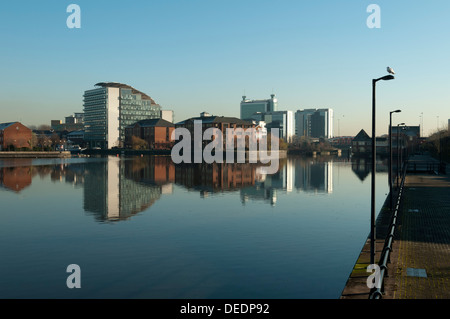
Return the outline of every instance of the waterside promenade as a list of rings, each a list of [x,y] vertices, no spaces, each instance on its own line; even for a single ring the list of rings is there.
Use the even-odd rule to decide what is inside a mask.
[[[384,281],[384,290],[383,299],[450,299],[450,175],[447,170],[447,174],[442,174],[423,172],[407,173],[404,186],[398,214],[398,222],[389,263],[387,269],[388,275]],[[370,241],[367,240],[342,292],[341,299],[368,299],[370,290],[367,286],[367,278],[371,274],[365,271],[370,262]],[[376,262],[380,258],[391,217],[389,210],[389,200],[387,200],[377,219],[377,229]],[[410,163],[429,161],[434,161],[421,155],[410,159]]]

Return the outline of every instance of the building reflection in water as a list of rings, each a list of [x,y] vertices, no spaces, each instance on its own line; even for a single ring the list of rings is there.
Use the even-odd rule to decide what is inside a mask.
[[[290,194],[294,189],[298,191],[320,193],[331,193],[333,189],[332,160],[321,158],[289,157],[280,160],[279,169],[277,173],[271,175],[257,174],[258,178],[255,182],[255,186],[241,189],[241,200],[244,205],[250,200],[261,200],[268,203],[273,206],[277,203],[277,191],[283,191]]]
[[[371,173],[371,161],[363,158],[356,158],[352,163],[352,170],[358,178],[362,181],[364,181],[367,176]]]
[[[44,178],[49,175],[52,182],[63,182],[71,184],[75,187],[82,187],[84,181],[85,163],[66,164],[63,159],[61,164],[43,165],[36,164],[33,159],[21,158],[17,159],[0,160],[0,187],[4,189],[11,190],[19,192],[28,187],[32,184],[32,179],[37,176]]]
[[[333,192],[333,162],[343,160],[335,158],[320,158],[290,157],[280,160],[278,173],[269,175],[265,173],[265,167],[260,164],[246,163],[182,164],[175,165],[169,156],[145,156],[143,157],[122,158],[114,157],[94,159],[69,164],[63,161],[59,164],[47,165],[32,165],[31,161],[14,166],[0,168],[0,186],[18,192],[31,185],[32,178],[37,175],[41,177],[50,175],[52,182],[64,182],[83,189],[83,206],[86,213],[93,216],[99,221],[115,221],[127,219],[149,208],[165,194],[172,194],[174,184],[185,188],[190,191],[198,191],[202,198],[222,192],[239,192],[241,201],[245,205],[250,201],[262,201],[272,205],[276,204],[279,192],[300,192],[329,194]],[[363,180],[368,173],[366,164],[359,160],[352,164],[353,171]]]
[[[358,178],[362,181],[364,181],[371,172],[372,168],[372,166],[371,168],[372,163],[370,158],[358,157],[356,157],[352,159],[352,170]],[[378,173],[381,172],[388,172],[388,159],[383,158],[385,159],[377,159],[376,164],[376,170]]]
[[[172,193],[172,184],[175,179],[175,173],[174,165],[168,157],[144,157],[122,160],[119,158],[110,158],[107,161],[90,164],[86,169],[84,189],[84,210],[91,213],[100,221],[106,221],[124,220],[151,207],[163,194]]]
[[[329,159],[323,158],[315,159],[295,158],[290,165],[295,172],[295,188],[304,192],[325,193],[333,193],[333,162]]]
[[[256,164],[250,163],[213,163],[209,164],[203,163],[191,164],[180,164],[176,165],[176,170],[175,179],[176,183],[183,186],[189,190],[199,191],[201,196],[205,197],[209,195],[207,194],[228,191],[235,191],[245,187],[254,185],[256,176]]]
[[[10,190],[18,193],[32,184],[32,176],[31,159],[19,160],[21,161],[13,160],[8,160],[8,167],[0,167],[0,187],[6,190]]]

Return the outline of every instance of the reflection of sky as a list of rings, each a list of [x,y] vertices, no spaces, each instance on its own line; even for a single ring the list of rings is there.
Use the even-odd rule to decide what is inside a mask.
[[[72,184],[51,180],[50,175],[34,177],[31,186],[18,193],[0,192],[0,199],[9,208],[1,210],[2,222],[0,226],[0,249],[4,261],[0,265],[0,297],[111,298],[119,297],[176,298],[338,298],[369,231],[370,205],[370,177],[362,183],[352,171],[350,163],[333,163],[333,193],[278,190],[276,206],[271,206],[262,201],[254,201],[242,206],[240,191],[220,192],[208,197],[201,197],[198,191],[189,191],[181,185],[172,183],[172,193],[164,193],[149,207],[126,221],[117,223],[97,223],[83,212],[83,188],[74,188]],[[65,288],[65,267],[73,262],[79,264],[82,271],[82,289],[76,291]],[[386,196],[385,173],[377,175],[377,212]]]

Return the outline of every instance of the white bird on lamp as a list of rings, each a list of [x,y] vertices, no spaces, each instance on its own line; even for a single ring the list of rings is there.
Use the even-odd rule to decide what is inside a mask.
[[[387,72],[391,74],[395,74],[394,70],[392,68],[388,66],[387,68]]]

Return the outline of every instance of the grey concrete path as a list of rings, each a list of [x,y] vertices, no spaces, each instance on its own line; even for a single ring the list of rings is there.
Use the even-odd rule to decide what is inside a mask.
[[[395,280],[391,279],[386,289],[391,291],[386,297],[397,299],[450,299],[450,177],[446,175],[422,175],[407,175],[406,179],[400,219],[400,226],[397,239],[394,247],[398,252],[397,259],[393,266]]]
[[[450,176],[447,170],[447,175],[439,175],[427,173],[408,173],[406,177],[404,191],[399,212],[399,224],[396,235],[391,256],[391,262],[388,266],[388,276],[385,280],[385,292],[382,299],[450,299]],[[342,293],[341,299],[366,299],[370,295],[366,282],[368,275],[366,268],[369,263],[369,241],[367,241]],[[384,242],[385,229],[390,217],[389,209],[384,206],[377,220],[377,229],[381,230],[377,236],[377,261],[382,250]],[[416,159],[422,161],[427,159],[422,156]]]

